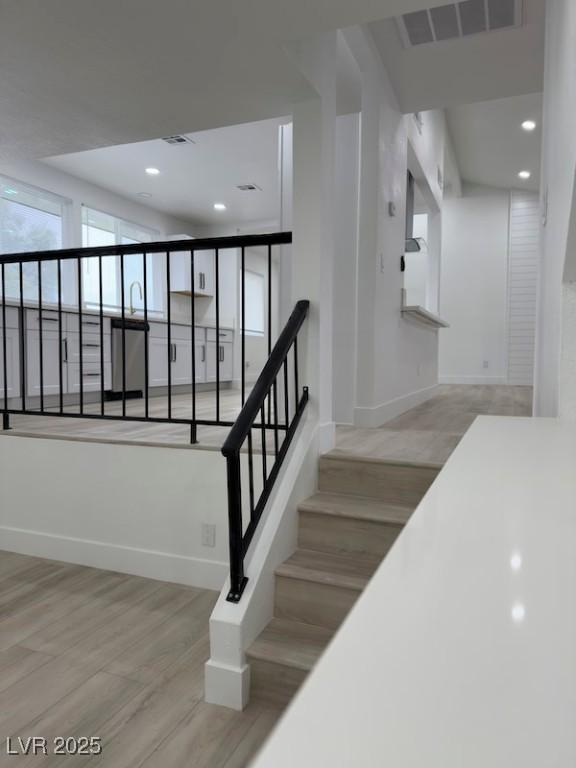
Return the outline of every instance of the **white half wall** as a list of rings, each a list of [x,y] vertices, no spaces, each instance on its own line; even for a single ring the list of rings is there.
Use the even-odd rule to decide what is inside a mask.
[[[541,180],[544,223],[542,234],[542,249],[536,344],[534,414],[540,416],[557,416],[559,408],[560,370],[562,326],[562,285],[565,267],[576,264],[576,255],[573,249],[567,254],[567,248],[572,208],[576,162],[576,68],[574,40],[576,36],[576,3],[572,0],[549,0],[546,4],[546,23],[542,163]],[[562,390],[566,391],[566,381]]]
[[[207,450],[159,448],[0,435],[0,549],[65,561],[211,589],[221,589],[228,571],[226,463],[219,451]],[[202,546],[202,523],[216,526],[215,548]]]
[[[440,316],[451,325],[440,333],[439,376],[442,383],[481,384],[504,384],[507,378],[507,290],[510,195],[509,191],[464,184],[462,198],[445,198],[443,206],[442,261],[440,299]]]

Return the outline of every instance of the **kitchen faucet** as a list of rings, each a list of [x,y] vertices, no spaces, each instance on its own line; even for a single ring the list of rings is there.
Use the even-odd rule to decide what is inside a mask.
[[[143,292],[141,283],[138,281],[134,281],[130,284],[129,293],[130,302],[129,311],[130,315],[133,315],[137,312],[133,305],[133,290],[134,286],[138,286],[140,300],[144,299],[143,298]]]

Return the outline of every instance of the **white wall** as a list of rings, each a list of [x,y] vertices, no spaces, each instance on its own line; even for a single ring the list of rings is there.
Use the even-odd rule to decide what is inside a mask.
[[[335,306],[333,335],[335,375],[334,382],[334,418],[338,424],[352,424],[354,420],[356,373],[356,337],[358,229],[358,207],[360,114],[352,114],[338,117],[336,123],[336,143],[335,188],[336,192],[335,243],[334,257],[335,263],[334,302]]]
[[[19,552],[215,589],[222,587],[228,571],[226,464],[219,451],[163,448],[111,444],[83,443],[81,451],[74,440],[36,439],[0,436],[0,549]],[[216,525],[216,547],[202,546],[201,523]]]
[[[542,232],[542,254],[537,329],[534,407],[536,415],[553,416],[558,414],[562,324],[562,283],[566,259],[571,212],[574,204],[573,194],[576,162],[576,50],[574,43],[576,36],[576,4],[571,0],[549,0],[546,4],[546,47],[544,84],[543,133],[541,186],[547,205],[546,222]],[[568,255],[568,264],[576,263],[576,252],[572,247]],[[565,334],[576,335],[576,327],[565,326]],[[565,381],[564,392],[569,392],[571,388]],[[576,387],[576,381],[572,381],[572,387]]]
[[[486,187],[464,185],[462,198],[445,199],[443,207],[443,237],[440,303],[440,314],[451,326],[440,333],[440,381],[448,383],[505,383],[507,374],[507,344],[506,339],[509,212],[510,192]]]
[[[360,426],[377,426],[432,395],[438,379],[438,330],[403,318],[401,311],[403,276],[400,270],[400,258],[404,251],[406,184],[409,142],[423,178],[431,192],[430,204],[437,207],[443,196],[438,181],[438,168],[443,169],[446,144],[449,140],[442,113],[423,113],[422,134],[418,130],[412,117],[402,115],[381,62],[365,30],[356,28],[346,31],[345,37],[361,71],[362,92],[358,243],[358,308],[355,341],[357,352],[355,399],[353,406],[354,423]],[[351,361],[343,356],[335,364],[335,380]],[[390,216],[388,208],[391,201],[396,205],[396,216]],[[433,237],[439,236],[440,228],[437,221]]]

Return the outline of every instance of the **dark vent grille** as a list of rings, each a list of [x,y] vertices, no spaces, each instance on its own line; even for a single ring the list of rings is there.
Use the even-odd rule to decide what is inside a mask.
[[[174,135],[170,136],[161,138],[166,143],[172,145],[191,144],[195,144],[195,141],[188,137],[183,135]]]
[[[460,0],[460,2],[447,3],[427,10],[408,13],[397,19],[400,33],[405,46],[410,47],[428,43],[439,42],[491,31],[519,26],[522,22],[522,0]]]
[[[426,11],[407,13],[403,17],[407,32],[411,45],[417,45],[434,41],[428,15]]]
[[[455,5],[446,5],[440,7],[431,9],[430,12],[435,33],[436,40],[444,40],[453,38],[459,36],[459,31],[457,14]]]
[[[468,35],[475,34],[486,31],[486,14],[484,0],[465,0],[459,3],[459,9],[463,35]]]
[[[513,26],[515,22],[515,4],[514,0],[488,0],[488,4],[489,24],[491,29],[498,29]]]

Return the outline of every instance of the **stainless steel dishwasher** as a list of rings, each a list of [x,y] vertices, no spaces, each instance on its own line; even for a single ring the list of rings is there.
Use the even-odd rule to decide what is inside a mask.
[[[131,398],[142,398],[145,386],[146,332],[149,328],[149,324],[139,320],[129,319],[111,318],[112,334],[112,399],[121,399],[124,387],[123,374],[123,332],[124,334],[125,368],[125,396]]]

